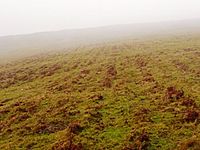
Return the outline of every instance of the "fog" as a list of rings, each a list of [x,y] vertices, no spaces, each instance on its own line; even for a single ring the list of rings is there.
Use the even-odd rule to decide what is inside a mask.
[[[177,35],[186,36],[193,34],[200,34],[200,1],[196,0],[169,0],[167,1],[155,0],[86,0],[16,0],[0,0],[0,63],[24,57],[43,54],[49,52],[67,51],[71,49],[89,45],[93,45],[112,42],[115,41],[131,40],[156,37],[177,36]]]
[[[174,20],[192,19],[200,17],[200,1],[198,0],[131,0],[0,0],[0,36],[31,33],[38,32],[57,30],[66,29],[71,29],[101,26],[119,24],[130,24],[134,23],[155,22]]]

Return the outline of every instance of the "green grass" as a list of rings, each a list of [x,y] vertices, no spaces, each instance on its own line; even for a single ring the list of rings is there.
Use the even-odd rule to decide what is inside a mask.
[[[199,148],[200,130],[200,63],[200,37],[184,37],[135,41],[126,41],[119,43],[113,43],[95,46],[82,47],[73,51],[38,57],[34,57],[21,60],[6,65],[2,65],[0,69],[0,149],[66,149],[73,145],[77,149],[124,149],[128,148],[137,149],[141,148],[144,149],[192,149]],[[175,87],[177,93],[181,89],[185,93],[179,98],[167,98],[168,87]],[[190,120],[193,115],[188,117],[189,111],[196,112],[199,116],[195,116],[195,120]],[[184,101],[188,102],[189,98],[193,104],[183,104]],[[145,140],[141,138],[147,136]]]

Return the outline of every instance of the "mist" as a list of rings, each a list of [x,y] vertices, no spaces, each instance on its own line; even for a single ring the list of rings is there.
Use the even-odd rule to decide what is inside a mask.
[[[198,15],[200,12],[200,2],[196,0],[188,0],[184,1],[178,0],[172,0],[164,1],[156,0],[152,1],[142,0],[138,1],[132,0],[87,0],[83,1],[79,0],[27,0],[14,1],[10,0],[0,0],[0,62],[23,57],[31,56],[48,52],[65,51],[83,46],[107,43],[115,41],[121,41],[129,39],[148,38],[159,36],[169,36],[182,35],[197,34],[199,33],[200,19]]]
[[[60,1],[52,0],[22,0],[18,1],[8,0],[0,0],[0,19],[1,23],[0,28],[0,36],[22,34],[32,33],[37,32],[52,31],[66,29],[72,29],[94,27],[121,24],[146,23],[153,22],[157,22],[190,19],[194,19],[199,17],[198,14],[200,14],[200,2],[197,0],[170,0],[166,1],[154,0],[142,0],[138,1],[134,0],[83,0],[58,0]]]

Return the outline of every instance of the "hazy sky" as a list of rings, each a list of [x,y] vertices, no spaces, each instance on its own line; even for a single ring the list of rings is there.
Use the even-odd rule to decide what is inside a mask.
[[[58,30],[63,29],[80,28],[100,26],[115,24],[122,24],[144,22],[151,22],[169,20],[174,20],[196,18],[200,18],[200,0],[0,0],[0,36],[5,35],[16,34],[20,34],[44,31]]]

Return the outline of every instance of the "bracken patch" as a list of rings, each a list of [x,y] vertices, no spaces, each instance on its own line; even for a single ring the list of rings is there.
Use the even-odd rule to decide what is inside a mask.
[[[179,150],[191,150],[189,149],[194,150],[199,150],[200,148],[200,140],[195,138],[190,138],[192,139],[189,139],[181,143],[179,147]]]
[[[189,109],[191,110],[187,110],[184,115],[183,120],[186,122],[192,122],[199,121],[199,112],[193,109]]]
[[[176,87],[170,86],[172,87],[168,87],[166,91],[165,97],[167,97],[165,98],[169,100],[172,99],[170,100],[174,99],[178,99],[177,100],[183,97],[184,95],[184,91],[182,90],[177,90]]]
[[[137,135],[136,134],[134,130],[130,138],[129,137],[129,141],[133,142],[133,144],[129,144],[129,145],[124,147],[123,150],[147,150],[150,145],[150,139],[148,133],[143,130],[141,134]]]

